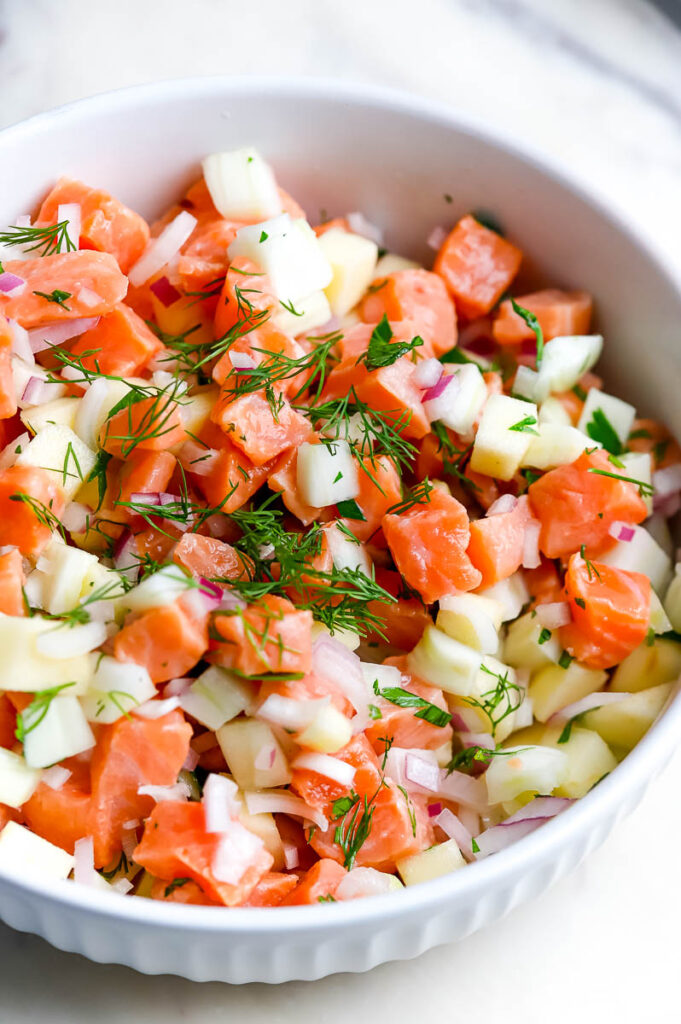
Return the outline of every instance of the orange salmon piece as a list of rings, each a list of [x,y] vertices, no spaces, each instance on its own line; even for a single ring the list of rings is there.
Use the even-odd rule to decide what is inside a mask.
[[[122,409],[106,420],[100,432],[100,446],[109,453],[121,458],[127,458],[134,451],[164,451],[180,444],[188,438],[182,421],[180,403],[174,400],[171,394],[160,394],[142,398]]]
[[[244,223],[218,217],[198,224],[182,251],[177,264],[177,270],[182,290],[187,293],[211,290],[219,284],[225,276],[229,263],[227,249]]]
[[[134,450],[122,466],[119,479],[120,483],[119,501],[130,501],[133,494],[166,492],[176,466],[176,459],[170,452],[162,451]]]
[[[253,495],[266,480],[275,463],[273,462],[256,467],[244,453],[231,442],[225,433],[212,423],[208,421],[199,433],[200,440],[218,453],[207,474],[189,474],[193,484],[211,506],[227,514],[237,510]]]
[[[49,542],[52,535],[51,516],[59,518],[64,509],[64,500],[54,474],[37,467],[14,465],[0,472],[0,546],[15,546],[26,557],[36,557]],[[23,500],[17,495],[23,495],[27,500]]]
[[[176,546],[173,552],[173,561],[182,567],[194,577],[217,578],[229,580],[248,578],[248,560],[232,546],[216,538],[192,533],[185,533]]]
[[[536,317],[542,329],[544,340],[548,341],[555,337],[587,334],[590,327],[593,303],[591,295],[584,291],[565,292],[557,289],[546,289],[515,298],[517,304],[533,313]],[[514,311],[510,300],[506,300],[500,304],[493,326],[493,335],[498,344],[506,346],[520,344],[524,341],[534,339],[534,333],[521,317]]]
[[[230,883],[218,880],[213,872],[213,864],[222,839],[220,834],[206,832],[204,808],[200,803],[163,801],[156,804],[146,824],[142,840],[134,852],[134,859],[154,875],[167,880],[188,877],[194,880],[210,899],[226,906],[238,906],[248,898],[259,881],[271,868],[274,859],[261,844],[238,882]],[[234,829],[244,829],[238,822],[232,822]]]
[[[383,520],[383,531],[397,567],[409,585],[415,589],[427,605],[456,590],[465,591],[477,588],[481,584],[482,574],[472,563],[466,552],[470,538],[470,526],[467,512],[463,505],[450,495],[435,488],[430,494],[428,502],[417,504],[404,513],[386,515]]]
[[[439,356],[456,346],[457,336],[456,309],[441,277],[430,271],[419,269],[405,269],[390,274],[373,282],[360,307],[360,315],[366,323],[378,323],[385,314],[389,321],[410,321],[414,328],[414,334],[421,336],[425,344],[424,348],[419,350],[423,354]]]
[[[282,905],[288,906],[309,905],[316,905],[333,897],[342,880],[347,873],[345,869],[334,860],[323,858],[312,865],[288,896],[283,900]]]
[[[528,492],[533,513],[541,523],[540,549],[549,558],[565,557],[585,546],[587,551],[595,552],[611,540],[609,534],[610,526],[617,520],[640,524],[647,516],[647,509],[634,484],[614,478],[620,472],[602,449],[588,454],[584,453],[574,462],[549,471],[531,485]],[[605,472],[615,476],[601,475]],[[595,468],[599,473],[589,471]]]
[[[124,303],[120,303],[112,312],[102,317],[97,325],[80,336],[70,347],[72,354],[81,358],[84,366],[91,371],[98,368],[100,372],[114,376],[137,376],[150,361],[162,351],[163,345],[137,313]]]
[[[142,254],[149,239],[150,234],[148,225],[142,217],[105,191],[92,188],[77,180],[63,177],[59,179],[42,204],[38,215],[37,224],[44,225],[57,223],[59,205],[74,203],[80,204],[81,214],[80,247],[109,253],[114,257],[125,274]]]
[[[22,810],[28,826],[38,835],[72,854],[77,840],[91,834],[91,803],[89,766],[72,758],[63,764],[72,773],[59,790],[52,789],[44,782],[40,782],[30,799],[24,804]],[[99,866],[103,866],[109,861],[100,859]]]
[[[511,511],[497,514],[471,522],[470,527],[470,540],[467,550],[468,556],[473,564],[482,574],[482,586],[486,587],[509,577],[521,566],[523,558],[523,546],[526,527],[533,517],[527,496],[523,494]]]
[[[417,709],[400,707],[378,695],[371,699],[381,712],[381,718],[370,722],[365,734],[378,754],[382,756],[385,748],[384,736],[392,739],[395,746],[401,748],[434,750],[451,740],[453,733],[451,725],[440,727],[415,716]],[[441,690],[405,674],[399,686],[403,689],[424,699],[447,713],[448,708]],[[388,659],[388,663],[398,661],[401,659]]]
[[[211,653],[211,661],[225,668],[233,668],[247,675],[256,676],[271,673],[308,673],[311,663],[311,637],[312,615],[310,611],[297,610],[293,604],[285,598],[268,595],[259,602],[237,612],[221,612],[215,615],[213,622],[214,633],[220,638]]]
[[[489,312],[509,286],[517,273],[522,259],[522,251],[495,232],[479,223],[473,216],[467,215],[462,218],[446,238],[435,260],[433,271],[441,276],[459,312],[469,319],[473,319]]]
[[[6,319],[0,315],[0,420],[5,420],[15,415],[17,411],[17,405],[11,361],[11,353],[12,335],[10,327]]]
[[[263,274],[254,262],[245,258],[236,258],[228,269],[216,309],[214,322],[215,338],[222,337],[240,321],[245,332],[266,322],[272,309],[276,303],[269,278]]]
[[[298,886],[298,875],[275,872],[267,872],[256,885],[248,898],[241,905],[247,907],[270,907],[279,906],[292,892]]]
[[[189,751],[192,728],[185,720],[181,711],[176,710],[155,720],[133,715],[121,718],[113,724],[102,726],[91,764],[92,804],[90,815],[90,825],[95,841],[95,863],[102,866],[112,860],[121,849],[121,832],[126,821],[145,818],[153,811],[154,803],[153,798],[137,793],[141,785],[171,785],[175,782]]]
[[[114,641],[115,657],[120,661],[137,663],[147,669],[152,680],[157,684],[173,678],[185,676],[201,658],[208,647],[207,615],[203,620],[187,613],[179,601],[171,604],[151,609],[122,628],[116,635]]]
[[[0,555],[0,613],[13,616],[26,616],[26,608],[23,597],[23,587],[25,583],[25,577],[21,552],[18,548],[14,548]]]
[[[110,254],[86,250],[82,250],[31,259],[4,263],[5,270],[26,280],[26,288],[18,296],[0,296],[0,310],[7,318],[15,320],[28,329],[63,320],[101,316],[109,313],[124,299],[127,289],[127,278],[122,274],[114,257]],[[67,293],[62,304],[48,300],[35,292],[51,295],[56,292]],[[87,290],[87,302],[83,302],[78,296],[82,289]],[[95,295],[99,301],[94,302]]]
[[[595,669],[606,669],[618,664],[644,642],[649,627],[651,590],[650,580],[642,574],[588,561],[576,554],[569,559],[565,582],[565,589],[574,621],[561,628],[561,640],[566,649],[581,662]]]
[[[255,466],[262,466],[288,449],[299,446],[310,434],[310,424],[304,416],[294,410],[283,395],[274,393],[271,406],[263,390],[235,398],[227,394],[221,394],[211,413],[211,418],[229,437],[233,444],[243,452]]]

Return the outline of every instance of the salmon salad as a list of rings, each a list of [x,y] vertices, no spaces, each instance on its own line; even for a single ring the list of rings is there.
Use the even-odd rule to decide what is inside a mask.
[[[152,223],[103,189],[68,177],[48,183],[42,205],[0,228],[0,871],[170,903],[255,908],[326,904],[391,893],[473,866],[561,815],[615,770],[663,711],[681,671],[681,579],[669,522],[681,506],[681,448],[662,424],[607,390],[596,369],[605,341],[594,329],[594,299],[587,290],[538,289],[521,246],[489,212],[458,210],[456,194],[442,194],[442,223],[431,226],[423,264],[392,251],[368,210],[313,216],[285,191],[261,153],[248,147],[208,155],[177,202]]]

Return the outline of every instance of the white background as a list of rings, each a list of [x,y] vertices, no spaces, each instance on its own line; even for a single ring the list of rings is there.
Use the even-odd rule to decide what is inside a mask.
[[[122,85],[193,74],[304,74],[377,82],[436,97],[507,128],[547,152],[629,215],[681,274],[681,35],[642,0],[71,0],[69,0],[0,0],[0,126],[69,100]],[[390,1021],[496,1021],[504,1017],[534,1024],[679,1021],[678,962],[681,885],[679,879],[681,756],[677,758],[640,808],[585,865],[543,897],[461,944],[435,950],[412,963],[387,965],[363,976],[340,976],[316,983],[232,988],[215,984],[200,986],[174,978],[146,978],[124,968],[101,966],[53,950],[40,940],[0,928],[0,1023],[92,1024],[196,1021],[345,1023],[365,1016]],[[181,124],[168,147],[182,146]]]

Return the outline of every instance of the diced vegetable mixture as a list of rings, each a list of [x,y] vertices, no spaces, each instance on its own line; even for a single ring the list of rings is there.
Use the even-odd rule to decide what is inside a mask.
[[[662,425],[605,390],[594,371],[604,339],[591,331],[592,301],[588,292],[522,288],[523,253],[495,222],[474,212],[431,232],[432,270],[384,249],[380,231],[357,211],[312,225],[257,151],[242,149],[206,157],[201,178],[153,225],[105,191],[64,177],[36,210],[0,232],[0,868],[162,901],[226,907],[314,905],[397,891],[491,856],[571,806],[610,773],[660,714],[681,671],[681,589],[668,522],[681,506],[681,448]]]

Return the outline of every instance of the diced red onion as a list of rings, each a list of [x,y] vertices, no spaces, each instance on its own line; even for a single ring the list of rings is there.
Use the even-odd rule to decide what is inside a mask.
[[[537,618],[542,626],[550,630],[556,629],[566,625],[572,621],[572,617],[569,603],[564,601],[559,602],[550,602],[538,605],[537,604],[536,611]]]
[[[181,697],[188,691],[195,681],[192,677],[177,677],[168,681],[163,688],[163,694],[164,698],[177,697]]]
[[[224,589],[220,604],[220,609],[224,611],[233,611],[237,609],[241,609],[246,607],[247,603],[244,598],[233,590],[229,589]]]
[[[142,823],[138,817],[133,819],[129,819],[123,823],[123,830],[135,830]]]
[[[406,758],[411,755],[426,763],[433,769],[438,770],[437,758],[433,751],[427,750],[401,748],[393,746],[389,749],[385,758],[384,774],[397,785],[407,789],[415,790],[414,784],[406,777]]]
[[[511,512],[516,508],[518,498],[511,494],[503,494],[491,504],[487,510],[486,515],[488,517]]]
[[[443,804],[439,802],[435,802],[428,805],[428,816],[431,818],[437,817],[441,813],[443,809]]]
[[[475,855],[476,859],[482,859],[505,848],[536,829],[546,821],[560,813],[575,801],[566,798],[546,797],[537,797],[503,822],[486,830],[475,838],[479,851]]]
[[[152,506],[161,506],[161,497],[160,492],[133,492],[130,496],[131,503],[138,504],[142,504]]]
[[[321,677],[336,685],[341,692],[349,701],[357,713],[356,717],[353,721],[353,728],[365,728],[368,720],[369,691],[362,672],[360,659],[342,644],[332,638],[315,640],[312,650],[312,668]]]
[[[67,319],[28,330],[29,343],[33,352],[38,353],[42,351],[59,345],[90,330],[98,324],[100,317],[77,318]]]
[[[150,290],[162,304],[166,308],[172,305],[182,297],[177,288],[170,282],[166,276],[162,276],[150,285]]]
[[[36,376],[30,376],[21,395],[21,402],[28,406],[34,406],[43,404],[51,400],[54,396],[54,383],[47,381],[40,377]]]
[[[7,444],[0,454],[0,470],[4,470],[15,464],[19,454],[23,451],[30,442],[31,438],[27,431]]]
[[[9,319],[8,322],[12,336],[11,347],[11,352],[32,366],[35,362],[34,355],[30,343],[28,331],[13,320]]]
[[[40,780],[52,789],[57,791],[61,790],[63,786],[72,773],[69,769],[59,765],[54,765],[43,772]]]
[[[368,220],[361,212],[355,211],[347,214],[346,219],[351,231],[362,236],[374,241],[379,246],[383,245],[384,234],[382,229]]]
[[[428,389],[422,397],[422,402],[424,403],[438,399],[455,379],[454,375],[448,375],[442,374],[438,382],[432,387]]]
[[[235,371],[251,370],[257,366],[256,360],[249,353],[236,351],[230,352],[229,356],[232,366]]]
[[[254,766],[257,771],[269,771],[272,767],[276,759],[276,748],[270,744],[265,744],[259,750],[254,759]]]
[[[532,832],[542,824],[545,819],[527,819],[522,821],[514,822],[507,825],[503,823],[485,830],[476,837],[476,844],[478,848],[474,855],[477,861],[502,850]]]
[[[455,814],[446,807],[435,819],[432,823],[443,830],[448,838],[454,840],[457,844],[461,852],[467,861],[473,860],[472,835]]]
[[[318,810],[287,791],[277,790],[269,790],[261,792],[245,792],[244,797],[249,814],[270,813],[283,813],[310,821],[318,827],[321,831],[326,832],[328,828],[328,822],[325,816]]]
[[[137,791],[138,795],[149,796],[156,802],[168,801],[179,802],[185,802],[191,795],[190,788],[187,783],[181,781],[170,785],[154,785],[150,784],[139,786]]]
[[[26,289],[26,281],[22,278],[10,272],[5,271],[0,274],[0,292],[6,295],[19,295]]]
[[[93,838],[89,836],[76,840],[74,847],[74,880],[79,884],[91,887],[97,886],[98,881],[98,877],[94,867],[94,847]]]
[[[448,230],[441,225],[438,225],[432,229],[426,240],[429,247],[438,253],[448,235]]]
[[[505,827],[520,821],[541,819],[546,820],[556,815],[566,809],[574,803],[574,799],[559,797],[536,797],[500,824]]]
[[[681,463],[676,463],[658,470],[652,474],[652,484],[655,490],[655,494],[661,498],[681,490]]]
[[[123,852],[130,863],[134,860],[133,855],[138,843],[136,832],[133,830],[128,831],[124,831],[121,836],[121,844]]]
[[[155,698],[141,704],[133,709],[133,713],[139,716],[149,719],[156,719],[164,716],[180,706],[180,702],[178,697],[172,697],[162,700]]]
[[[526,569],[533,569],[538,567],[541,562],[539,547],[540,523],[532,519],[526,526],[523,541],[523,553],[522,566]]]
[[[122,532],[114,547],[113,558],[114,566],[119,572],[124,573],[129,580],[133,582],[137,580],[139,573],[139,555],[136,549],[135,537],[128,528]]]
[[[93,290],[86,287],[81,287],[77,293],[76,298],[79,304],[86,308],[93,309],[100,306],[103,301],[102,297]]]
[[[127,877],[123,877],[111,883],[110,882],[111,888],[121,895],[127,895],[133,888],[133,884]]]
[[[481,829],[479,814],[475,810],[468,806],[459,804],[457,817],[472,836],[477,835]]]
[[[477,810],[485,810],[488,805],[485,786],[481,781],[456,771],[447,774],[445,770],[441,769],[440,781],[437,795],[453,801],[459,804],[465,804]]]
[[[30,214],[23,214],[18,216],[15,220],[14,226],[23,228],[30,227],[32,222]]]
[[[221,604],[223,593],[223,588],[218,585],[218,584],[208,580],[203,577],[199,577],[199,589],[201,592],[209,601],[217,606]]]
[[[442,376],[444,368],[440,361],[435,358],[428,358],[418,363],[414,368],[411,379],[419,388],[426,389],[433,388],[439,381]]]
[[[142,255],[129,271],[128,278],[133,287],[139,287],[157,273],[171,261],[188,239],[196,226],[198,220],[183,209],[163,230],[157,238],[151,239]]]
[[[211,867],[214,878],[222,883],[237,885],[252,864],[254,859],[263,849],[263,840],[247,829],[236,819],[231,819],[229,823],[229,830],[221,834],[220,841],[214,855]]]
[[[299,755],[294,761],[292,767],[314,772],[334,781],[343,786],[350,787],[353,782],[356,771],[354,766],[338,758],[323,753],[307,753]]]
[[[408,781],[418,786],[423,790],[430,792],[437,793],[439,788],[440,776],[440,770],[438,766],[414,754],[408,753],[405,759],[405,776]]]
[[[661,498],[653,497],[653,505],[655,513],[666,519],[670,518],[678,512],[681,507],[681,494],[676,492]]]
[[[219,774],[211,773],[207,778],[203,788],[202,799],[205,815],[205,828],[208,833],[224,833],[230,830],[233,820],[238,817],[239,809],[237,798],[238,788],[234,782]]]
[[[620,521],[614,521],[609,528],[609,535],[616,540],[623,542],[631,542],[635,536],[636,532],[636,526],[626,524]]]
[[[193,772],[199,763],[199,754],[191,747],[190,747],[182,767],[184,771]]]
[[[61,518],[62,524],[67,531],[71,533],[85,533],[93,516],[93,511],[90,507],[78,502],[71,502],[66,507]]]
[[[304,729],[313,719],[319,711],[329,703],[330,697],[311,700],[299,700],[273,693],[268,696],[257,711],[257,717],[286,729],[297,731]]]
[[[334,893],[334,899],[344,901],[387,894],[393,891],[394,883],[390,874],[367,867],[357,867],[346,873]]]
[[[287,842],[282,843],[285,867],[289,870],[296,868],[300,862],[300,852],[297,846]]]
[[[554,713],[548,721],[553,725],[562,725],[583,713],[605,705],[618,703],[631,695],[624,692],[597,692],[588,695]]]

